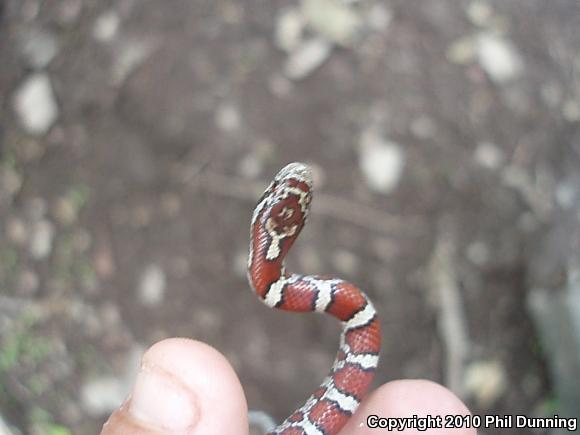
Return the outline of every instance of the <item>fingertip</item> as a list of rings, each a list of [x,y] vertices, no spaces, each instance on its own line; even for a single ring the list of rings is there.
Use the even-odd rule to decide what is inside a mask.
[[[415,415],[419,417],[433,416],[431,417],[441,416],[441,427],[433,428],[425,431],[418,428],[407,428],[396,432],[406,434],[435,434],[452,433],[456,435],[476,435],[476,429],[466,427],[454,429],[445,428],[445,416],[452,415],[466,416],[471,414],[467,407],[456,395],[446,388],[434,382],[426,380],[398,380],[386,383],[371,393],[370,397],[366,398],[341,433],[351,435],[368,435],[376,433],[377,429],[368,427],[367,418],[371,415],[387,418],[411,418]]]
[[[418,380],[398,380],[387,383],[378,388],[373,394],[372,400],[384,405],[386,404],[389,411],[396,414],[401,414],[413,409],[423,410],[427,413],[434,414],[439,414],[446,412],[457,414],[469,414],[470,412],[466,406],[453,392],[441,385],[429,380],[416,379]]]
[[[191,435],[199,434],[216,435],[226,433],[247,435],[247,406],[241,385],[233,369],[224,356],[207,344],[184,338],[170,338],[154,344],[143,356],[141,368],[132,393],[126,404],[113,414],[103,429],[102,434],[129,433],[134,434],[181,433]]]

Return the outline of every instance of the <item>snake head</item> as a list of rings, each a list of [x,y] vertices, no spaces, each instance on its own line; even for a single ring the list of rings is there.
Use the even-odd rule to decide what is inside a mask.
[[[296,235],[303,225],[306,219],[312,197],[312,176],[311,171],[305,164],[299,163],[291,163],[282,169],[277,175],[267,191],[267,195],[269,198],[267,209],[264,215],[265,219],[265,225],[268,233],[279,238],[290,237]]]

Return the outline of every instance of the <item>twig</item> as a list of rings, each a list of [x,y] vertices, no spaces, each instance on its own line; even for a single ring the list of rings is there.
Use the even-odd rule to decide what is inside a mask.
[[[429,285],[435,304],[439,310],[438,317],[438,329],[445,347],[447,355],[445,375],[447,386],[461,397],[463,390],[464,369],[469,353],[469,342],[466,324],[456,271],[456,250],[454,234],[445,221],[440,229],[432,258],[430,262],[429,273],[430,279]]]

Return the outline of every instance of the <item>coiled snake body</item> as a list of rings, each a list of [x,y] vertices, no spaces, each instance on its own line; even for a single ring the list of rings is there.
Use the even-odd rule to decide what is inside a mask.
[[[356,409],[369,388],[378,362],[380,347],[380,327],[374,307],[365,294],[355,286],[340,279],[324,276],[307,276],[286,272],[283,261],[305,223],[312,197],[312,177],[308,167],[300,163],[292,163],[283,168],[276,176],[259,201],[252,216],[250,246],[248,265],[248,277],[252,288],[266,305],[282,310],[298,312],[325,312],[341,320],[343,326],[338,353],[329,374],[317,390],[307,399],[306,403],[268,435],[336,435]]]

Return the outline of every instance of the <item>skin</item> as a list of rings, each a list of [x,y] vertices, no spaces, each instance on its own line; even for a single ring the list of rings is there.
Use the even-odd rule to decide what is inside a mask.
[[[164,434],[187,435],[248,435],[247,406],[243,390],[236,374],[224,356],[212,347],[194,340],[173,337],[155,344],[145,353],[134,390],[124,404],[112,414],[102,430],[101,435],[123,434],[128,435],[155,435]],[[339,435],[364,435],[389,433],[388,429],[370,429],[364,423],[368,415],[375,414],[381,417],[404,417],[432,415],[470,415],[469,410],[453,393],[438,384],[424,380],[402,380],[385,383],[367,397]],[[475,429],[435,429],[421,432],[415,429],[407,429],[396,433],[407,434],[431,434],[476,435]]]

